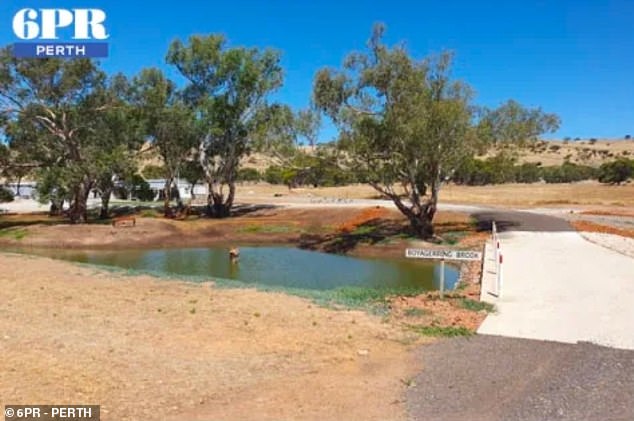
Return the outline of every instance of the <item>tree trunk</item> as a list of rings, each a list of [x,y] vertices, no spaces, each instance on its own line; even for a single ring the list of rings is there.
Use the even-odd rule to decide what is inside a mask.
[[[235,183],[229,183],[229,193],[225,199],[219,188],[217,190],[215,183],[208,183],[210,192],[208,196],[207,214],[211,217],[220,218],[229,217],[231,209],[232,208],[235,195]]]
[[[428,201],[421,203],[418,189],[410,188],[409,199],[411,203],[409,206],[390,188],[384,188],[380,185],[376,183],[370,183],[376,190],[390,198],[401,213],[406,216],[415,235],[423,239],[429,239],[434,237],[433,219],[437,209],[438,192],[440,186],[440,182],[432,184],[431,195]]]
[[[51,202],[49,210],[49,216],[58,216],[62,214],[64,200],[62,199],[58,201],[52,200],[51,201]]]
[[[87,223],[87,201],[90,191],[89,184],[82,181],[76,188],[74,192],[73,199],[70,207],[69,212],[70,219],[72,224],[81,223]]]
[[[108,190],[103,191],[101,197],[101,207],[99,219],[107,219],[109,216],[109,202],[112,191],[110,189],[106,189]]]
[[[167,178],[165,182],[164,189],[164,216],[167,217],[171,217],[172,213],[170,205],[171,199],[171,192],[173,180],[173,178]]]
[[[423,239],[428,239],[434,237],[433,218],[433,214],[431,217],[428,212],[424,211],[417,215],[411,213],[410,215],[406,215],[410,223],[412,229],[416,235]]]

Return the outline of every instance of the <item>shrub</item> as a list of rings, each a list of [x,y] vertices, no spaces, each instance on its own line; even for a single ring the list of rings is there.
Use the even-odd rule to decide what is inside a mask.
[[[126,199],[131,192],[132,196],[142,201],[153,201],[155,194],[151,189],[149,184],[138,174],[134,174],[130,179],[126,180],[124,184],[115,188],[115,195],[122,199]]]
[[[575,164],[570,162],[566,162],[560,166],[556,166],[544,167],[542,170],[542,176],[545,182],[550,183],[568,183],[596,178],[596,171],[593,167]]]
[[[237,181],[246,182],[256,182],[261,180],[262,176],[259,171],[253,168],[243,168],[238,171],[237,177]]]
[[[14,200],[14,196],[13,192],[9,189],[3,186],[0,186],[0,203],[4,203],[13,201]]]
[[[264,177],[265,181],[271,184],[283,184],[282,171],[283,171],[281,167],[276,165],[272,165],[265,170]]]
[[[624,138],[627,140],[631,139],[631,135],[627,134]]]
[[[600,182],[611,184],[620,184],[625,181],[634,176],[634,161],[621,158],[611,162],[602,164],[599,168],[599,174],[598,178]]]
[[[593,145],[597,142],[597,139],[595,138],[591,138],[589,141],[590,144]]]
[[[532,183],[540,181],[541,175],[541,171],[540,167],[536,164],[532,163],[523,163],[525,164],[515,166],[515,170],[514,181],[521,183]]]

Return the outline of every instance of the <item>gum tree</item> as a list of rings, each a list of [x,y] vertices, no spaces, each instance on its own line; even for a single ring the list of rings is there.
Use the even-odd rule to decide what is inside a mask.
[[[94,156],[100,150],[94,125],[102,113],[110,105],[103,101],[106,77],[93,61],[86,59],[65,60],[59,59],[16,59],[11,52],[11,47],[5,47],[0,52],[0,111],[5,121],[5,132],[10,141],[22,142],[30,157],[41,166],[55,169],[68,184],[60,187],[68,191],[71,200],[69,212],[71,223],[87,222],[87,199],[94,182]]]
[[[464,160],[492,145],[508,147],[536,139],[541,132],[556,130],[559,119],[538,109],[528,110],[512,100],[495,111],[477,107],[472,104],[473,93],[469,86],[462,82],[451,78],[451,54],[445,53],[420,60],[413,59],[403,46],[388,47],[382,41],[384,26],[376,25],[366,52],[354,52],[347,56],[341,70],[321,69],[314,79],[313,100],[317,108],[331,118],[340,130],[339,146],[344,149],[349,161],[348,166],[358,172],[358,178],[366,180],[376,190],[393,201],[396,206],[408,219],[414,232],[422,238],[431,238],[434,234],[432,222],[437,210],[439,192],[442,184]]]
[[[165,183],[164,188],[164,216],[171,216],[172,212],[170,205],[174,183],[176,178],[183,166],[192,155],[196,148],[198,139],[198,130],[193,111],[182,101],[180,94],[174,83],[170,80],[157,68],[143,69],[140,74],[134,78],[132,85],[132,102],[136,108],[137,116],[142,125],[142,130],[162,159]]]
[[[235,197],[236,183],[241,158],[257,148],[256,133],[262,129],[263,118],[270,113],[264,112],[269,106],[268,96],[282,85],[282,71],[279,52],[268,49],[263,50],[241,47],[227,48],[225,38],[220,35],[192,36],[185,45],[179,40],[172,42],[167,55],[167,62],[175,66],[188,83],[183,93],[184,100],[194,111],[202,129],[198,144],[198,157],[209,189],[208,204],[208,215],[218,217],[229,216]]]

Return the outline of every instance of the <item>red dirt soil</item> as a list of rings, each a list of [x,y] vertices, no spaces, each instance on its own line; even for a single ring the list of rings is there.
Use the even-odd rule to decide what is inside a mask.
[[[577,231],[592,232],[600,233],[611,234],[617,235],[625,237],[634,238],[634,230],[623,229],[587,221],[572,221],[571,224]]]

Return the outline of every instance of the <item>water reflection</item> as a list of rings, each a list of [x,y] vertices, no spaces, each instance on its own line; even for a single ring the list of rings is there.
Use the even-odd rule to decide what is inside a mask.
[[[299,288],[318,289],[329,289],[344,286],[383,287],[415,287],[429,290],[438,288],[440,265],[420,260],[392,259],[369,259],[330,254],[285,247],[240,247],[240,258],[238,264],[233,264],[229,261],[227,248],[185,248],[141,250],[106,251],[46,250],[38,249],[28,250],[29,253],[81,262],[171,274],[192,276],[201,280],[209,280],[215,277],[239,280],[243,282]],[[450,266],[446,266],[445,275],[446,289],[453,288],[458,278],[458,271]]]

